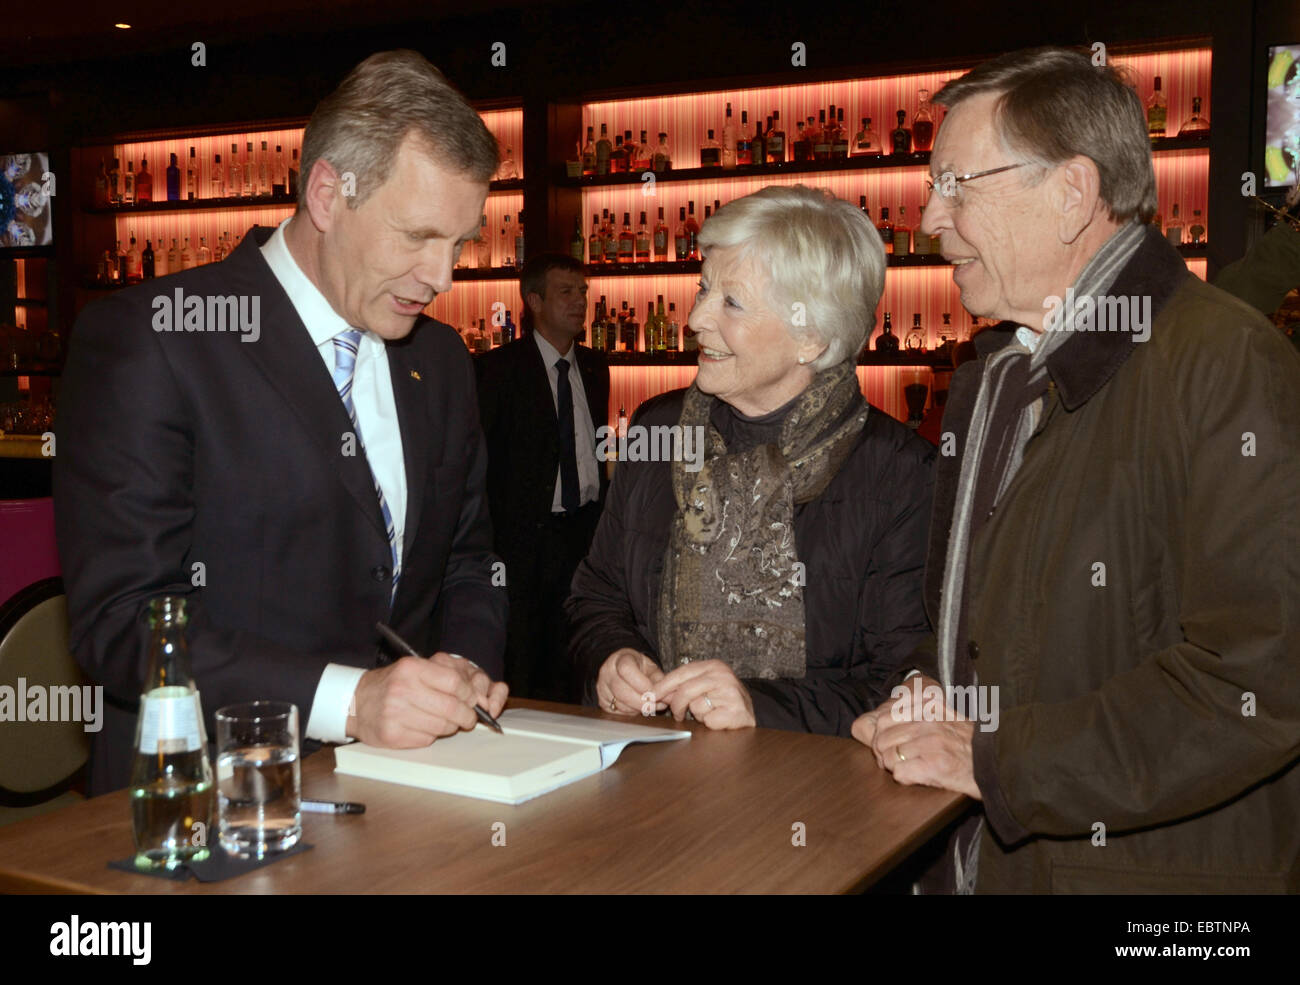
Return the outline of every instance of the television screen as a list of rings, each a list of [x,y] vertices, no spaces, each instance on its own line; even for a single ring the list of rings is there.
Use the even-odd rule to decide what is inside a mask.
[[[0,248],[21,248],[51,245],[53,228],[51,206],[54,190],[54,178],[49,169],[48,153],[16,153],[0,155]]]
[[[1265,187],[1291,186],[1297,182],[1297,170],[1300,166],[1300,44],[1270,47],[1267,75],[1266,139],[1265,146]]]

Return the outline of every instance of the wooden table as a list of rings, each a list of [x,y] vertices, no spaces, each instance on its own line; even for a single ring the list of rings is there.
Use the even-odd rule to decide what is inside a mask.
[[[132,854],[130,814],[125,790],[95,798],[58,812],[0,828],[0,892],[183,893],[649,893],[852,892],[868,887],[964,811],[968,798],[942,790],[900,786],[876,766],[871,751],[854,740],[762,729],[714,732],[692,722],[692,739],[627,748],[614,767],[517,807],[333,774],[333,749],[328,747],[302,760],[303,797],[365,802],[364,816],[303,815],[304,837],[314,849],[220,883],[176,882],[107,869],[107,861]],[[512,701],[509,705],[612,718],[594,710],[534,701]],[[494,822],[505,822],[505,846],[493,846]],[[794,845],[798,825],[803,824],[805,846]]]

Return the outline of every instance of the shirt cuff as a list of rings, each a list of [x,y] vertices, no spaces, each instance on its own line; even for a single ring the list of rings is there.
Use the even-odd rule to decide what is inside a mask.
[[[327,665],[318,683],[305,733],[308,738],[324,742],[345,743],[352,741],[347,735],[347,721],[355,690],[366,670],[350,666],[332,663]]]

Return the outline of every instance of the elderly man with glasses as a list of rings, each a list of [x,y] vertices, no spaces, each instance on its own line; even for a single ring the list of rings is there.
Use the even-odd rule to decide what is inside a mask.
[[[1297,892],[1300,877],[1300,357],[1259,313],[1190,274],[1178,253],[1149,224],[1158,204],[1150,149],[1139,99],[1116,71],[1065,49],[1038,49],[1001,56],[946,86],[935,99],[949,109],[931,156],[934,182],[922,229],[939,237],[966,309],[1006,325],[976,337],[980,358],[962,366],[952,380],[940,448],[925,597],[935,633],[913,656],[914,673],[886,704],[858,719],[853,730],[897,781],[963,791],[980,802],[923,881],[926,887],[962,892]]]

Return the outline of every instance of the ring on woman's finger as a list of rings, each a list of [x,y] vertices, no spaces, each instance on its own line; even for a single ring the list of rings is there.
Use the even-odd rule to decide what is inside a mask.
[[[707,694],[703,697],[707,707],[710,712],[714,709],[714,706]]]
[[[614,712],[617,710],[617,701],[612,695],[609,702],[609,711]]]
[[[901,745],[896,747],[895,746],[896,756],[900,762],[905,762],[906,758],[901,751]]]

